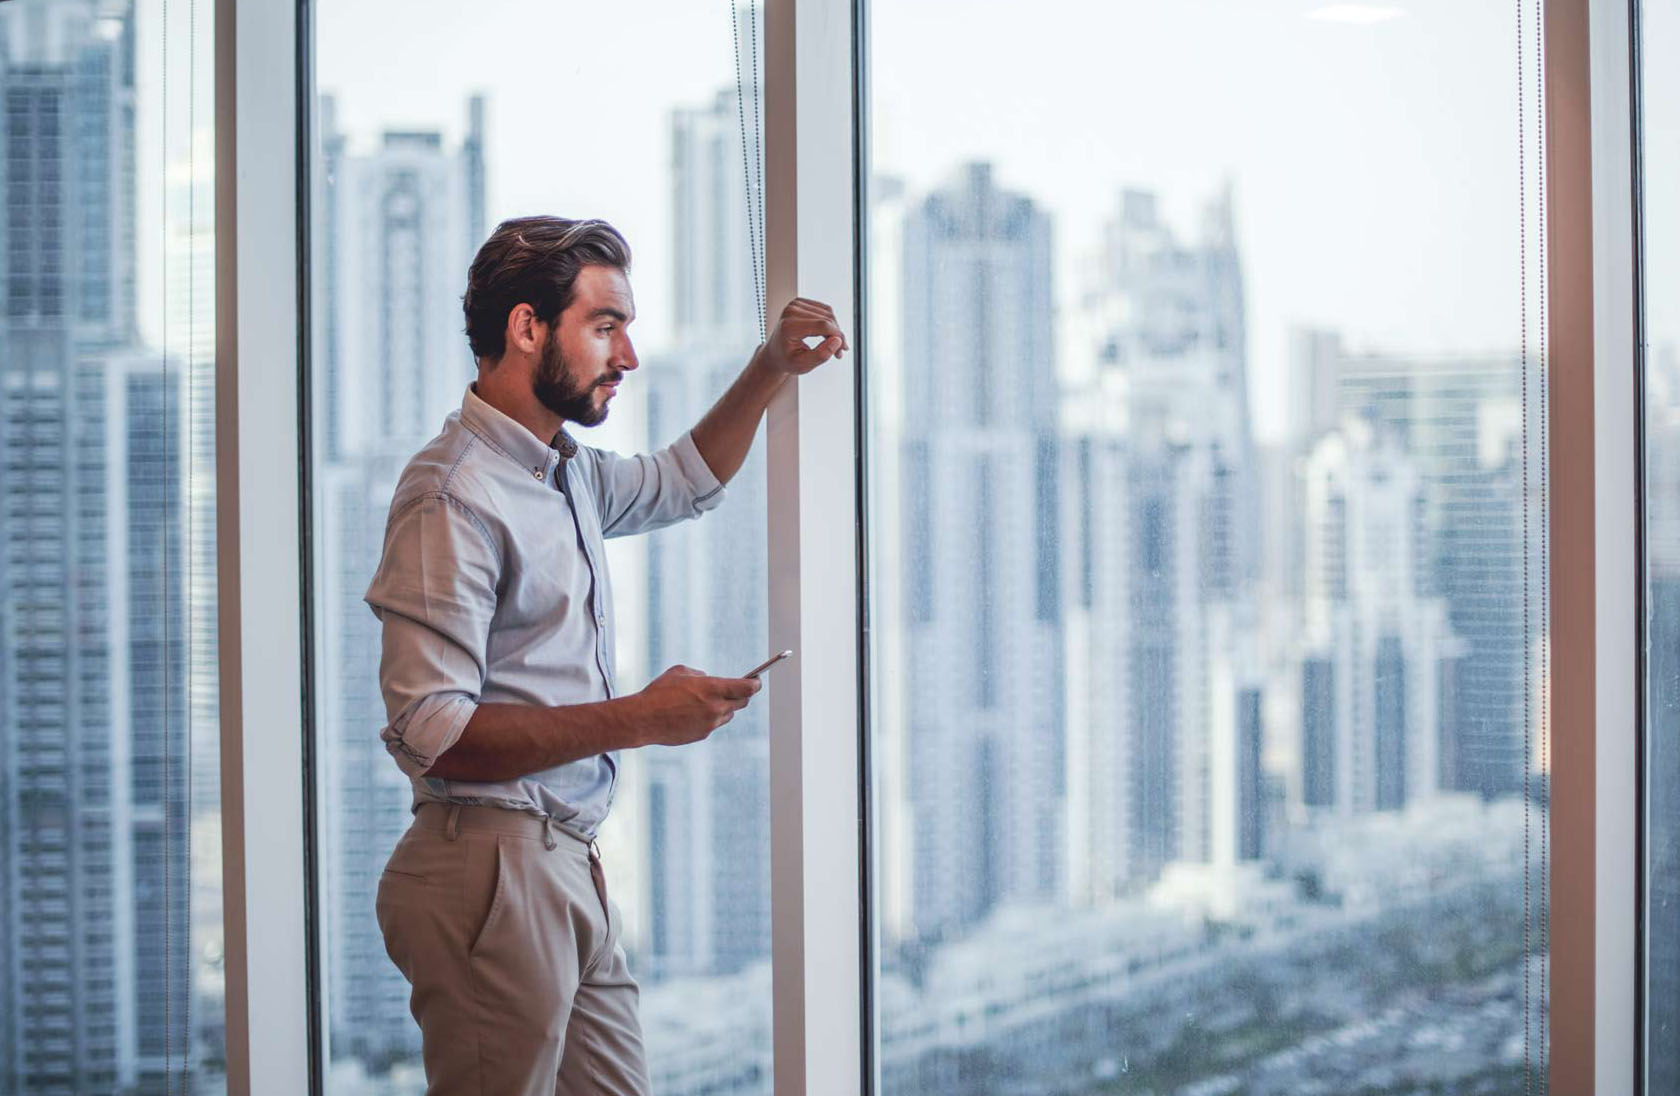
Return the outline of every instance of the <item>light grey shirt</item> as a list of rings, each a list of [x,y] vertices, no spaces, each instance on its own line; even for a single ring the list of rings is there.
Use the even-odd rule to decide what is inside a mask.
[[[381,560],[365,597],[384,630],[380,682],[388,719],[380,737],[413,784],[415,809],[424,801],[490,805],[545,815],[584,838],[592,838],[613,802],[618,764],[616,754],[602,754],[505,782],[470,782],[427,777],[426,770],[458,739],[480,702],[558,707],[615,697],[611,591],[603,539],[648,531],[707,511],[722,502],[723,490],[688,434],[657,454],[626,457],[575,443],[563,429],[548,445],[468,388],[460,410],[449,415],[441,432],[408,462],[399,480],[389,512]]]

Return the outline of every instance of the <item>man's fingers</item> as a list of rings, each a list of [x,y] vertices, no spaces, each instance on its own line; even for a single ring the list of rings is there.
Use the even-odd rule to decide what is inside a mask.
[[[801,340],[814,337],[828,338],[835,337],[844,341],[844,334],[835,321],[825,318],[815,318],[784,325],[784,334]]]
[[[839,352],[840,340],[836,337],[830,337],[816,347],[794,351],[789,358],[796,366],[813,368],[824,363]]]
[[[834,313],[832,307],[824,302],[802,297],[795,297],[789,303],[788,310],[801,311],[811,311],[821,313],[833,317]]]
[[[802,321],[799,325],[801,336],[819,334],[840,336],[842,350],[849,350],[849,344],[832,308],[826,304],[803,298],[795,298],[784,311],[784,317],[794,317]],[[783,324],[790,329],[795,325]]]
[[[727,699],[741,701],[743,705],[762,688],[762,682],[753,678],[718,678],[720,694]]]
[[[839,324],[838,319],[832,309],[823,305],[823,310],[827,320],[829,332],[840,339],[841,350],[850,350],[849,344],[844,331]]]

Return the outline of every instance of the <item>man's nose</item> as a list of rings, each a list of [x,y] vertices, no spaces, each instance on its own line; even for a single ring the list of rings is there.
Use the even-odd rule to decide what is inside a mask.
[[[626,339],[615,363],[617,368],[626,372],[633,371],[639,367],[639,360],[633,346]]]

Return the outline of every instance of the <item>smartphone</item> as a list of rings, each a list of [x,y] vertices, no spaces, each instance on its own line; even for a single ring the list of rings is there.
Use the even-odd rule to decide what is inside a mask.
[[[742,676],[746,678],[755,678],[771,667],[792,655],[792,650],[784,650],[765,661]]]

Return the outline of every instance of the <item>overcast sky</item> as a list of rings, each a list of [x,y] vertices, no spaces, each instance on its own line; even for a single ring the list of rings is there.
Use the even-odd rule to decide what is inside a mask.
[[[1185,0],[1096,4],[1080,0],[877,0],[871,7],[876,172],[902,174],[921,190],[969,159],[993,160],[1001,183],[1041,200],[1054,218],[1058,301],[1077,291],[1076,272],[1125,185],[1154,188],[1183,232],[1194,233],[1198,208],[1227,180],[1233,185],[1248,297],[1251,386],[1263,433],[1280,424],[1287,330],[1300,323],[1339,327],[1355,346],[1415,352],[1514,350],[1519,340],[1518,109],[1516,10],[1507,0],[1411,0],[1359,5],[1290,0]],[[470,92],[489,94],[490,218],[538,211],[607,218],[625,230],[636,250],[642,345],[652,350],[669,330],[669,110],[703,102],[736,75],[726,2],[620,0],[612,4],[543,0],[317,0],[318,85],[338,93],[343,127],[366,137],[387,126],[437,127],[458,138]],[[1677,102],[1680,79],[1662,71],[1647,111],[1652,176],[1680,170],[1680,132],[1662,107]],[[1533,7],[1526,5],[1529,222],[1535,223]],[[1680,0],[1650,0],[1647,34],[1680,43]],[[1652,239],[1679,242],[1667,208],[1649,211]],[[1658,246],[1650,257],[1652,286],[1677,284],[1671,275]],[[1529,240],[1530,279],[1538,279],[1538,236]],[[1658,337],[1675,326],[1652,310]]]

